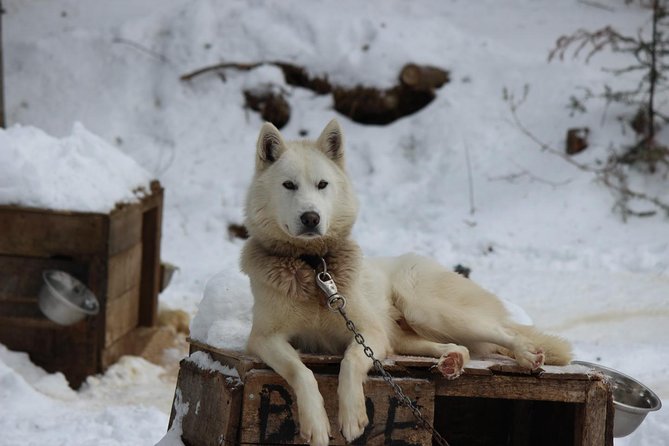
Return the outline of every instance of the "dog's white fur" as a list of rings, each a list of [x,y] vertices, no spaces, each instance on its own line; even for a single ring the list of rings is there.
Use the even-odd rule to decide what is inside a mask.
[[[248,347],[287,381],[296,394],[301,435],[312,445],[327,445],[331,431],[323,401],[313,374],[300,360],[297,350],[342,353],[338,389],[339,406],[338,427],[348,442],[360,436],[368,422],[362,385],[372,364],[352,338],[339,314],[329,311],[323,304],[323,296],[315,285],[315,271],[303,255],[324,256],[341,292],[347,299],[346,311],[380,360],[390,353],[433,356],[439,359],[439,368],[446,377],[455,378],[461,374],[470,353],[504,352],[514,357],[521,366],[536,369],[545,363],[564,364],[570,360],[570,347],[564,340],[512,322],[499,299],[458,274],[449,271],[431,259],[410,254],[394,258],[364,259],[350,234],[357,212],[357,202],[345,169],[343,135],[338,123],[333,119],[316,141],[284,141],[279,131],[268,122],[262,127],[257,144],[256,171],[247,196],[246,225],[250,235],[242,254],[242,269],[249,277],[254,297],[253,324]],[[318,214],[318,225],[302,221],[305,213]]]

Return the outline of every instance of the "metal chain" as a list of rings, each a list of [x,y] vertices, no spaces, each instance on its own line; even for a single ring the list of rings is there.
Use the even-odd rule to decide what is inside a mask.
[[[400,386],[384,368],[380,360],[376,358],[371,347],[367,345],[363,336],[357,329],[354,323],[347,315],[345,309],[346,303],[346,299],[342,294],[338,293],[337,288],[332,277],[327,271],[327,266],[324,259],[322,259],[323,267],[323,272],[316,274],[317,283],[321,289],[327,296],[327,306],[331,311],[339,313],[345,321],[347,329],[354,334],[354,339],[363,349],[365,356],[372,360],[373,365],[377,372],[382,376],[383,380],[391,386],[399,400],[403,405],[410,409],[414,416],[426,430],[430,431],[437,444],[441,446],[450,446],[449,444],[426,418],[422,414],[417,405],[405,394]]]

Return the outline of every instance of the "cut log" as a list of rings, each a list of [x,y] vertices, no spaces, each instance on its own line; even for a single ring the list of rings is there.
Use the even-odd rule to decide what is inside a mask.
[[[411,89],[419,91],[431,91],[439,88],[449,81],[449,73],[446,71],[437,67],[431,66],[412,64],[406,64],[402,69],[400,73],[400,82]]]
[[[334,109],[355,121],[364,124],[384,125],[416,112],[430,103],[435,97],[434,92],[414,90],[401,85],[391,89],[383,90],[358,86],[352,89],[344,88],[337,88],[333,91]]]

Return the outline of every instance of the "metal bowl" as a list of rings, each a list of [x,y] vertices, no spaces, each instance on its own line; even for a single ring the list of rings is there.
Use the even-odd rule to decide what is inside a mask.
[[[40,291],[38,301],[39,307],[44,314],[51,320],[61,325],[71,325],[81,320],[88,315],[96,315],[99,311],[99,304],[97,299],[93,293],[83,284],[78,280],[66,272],[55,270],[43,271],[43,277],[44,283]]]
[[[659,410],[662,404],[660,398],[651,390],[646,386],[633,378],[618,371],[598,364],[582,361],[572,361],[572,364],[578,364],[592,368],[604,375],[608,380],[612,387],[614,404],[614,426],[613,433],[614,437],[623,437],[632,433],[642,422],[649,412]]]

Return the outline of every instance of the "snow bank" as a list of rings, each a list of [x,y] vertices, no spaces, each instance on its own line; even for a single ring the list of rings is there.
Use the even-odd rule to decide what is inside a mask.
[[[36,127],[16,125],[6,130],[0,128],[0,204],[7,204],[58,210],[108,213],[119,203],[137,202],[148,190],[151,178],[148,172],[129,157],[96,135],[86,130],[81,123],[75,123],[70,136],[60,139],[49,135]]]
[[[11,352],[0,344],[0,431],[2,435],[0,442],[3,446],[36,445],[42,444],[55,445],[75,444],[83,446],[120,446],[154,444],[163,434],[167,425],[167,414],[144,399],[145,404],[141,404],[142,396],[139,392],[126,393],[123,397],[109,389],[103,392],[93,392],[93,388],[105,387],[99,384],[109,380],[108,375],[117,373],[119,369],[124,367],[122,363],[104,375],[95,378],[99,381],[89,379],[87,386],[78,393],[70,389],[61,373],[49,374],[29,362],[26,353]],[[123,394],[123,389],[132,386],[132,379],[125,378],[124,385],[119,386],[117,381],[114,387]],[[149,364],[138,358],[134,365],[137,370]],[[162,392],[168,393],[174,390],[163,387]],[[158,388],[153,383],[153,393]],[[140,386],[148,387],[146,382]]]

